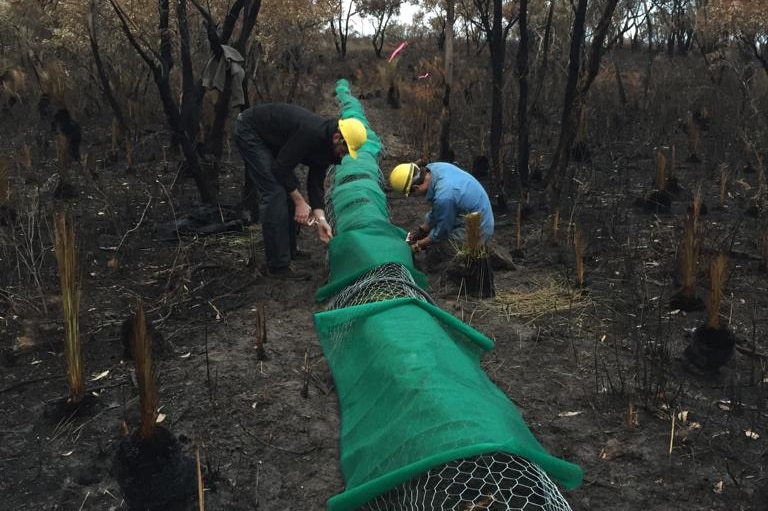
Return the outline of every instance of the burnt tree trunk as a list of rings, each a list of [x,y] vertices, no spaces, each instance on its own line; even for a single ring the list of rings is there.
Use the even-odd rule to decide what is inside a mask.
[[[183,109],[194,107],[195,103],[190,97],[182,98],[182,108],[177,104],[170,86],[170,74],[173,66],[172,45],[170,34],[170,17],[169,0],[158,0],[160,48],[159,53],[144,48],[131,31],[127,16],[116,0],[109,0],[119,18],[123,31],[129,42],[149,67],[159,92],[165,115],[176,142],[180,145],[187,167],[194,180],[203,203],[212,204],[216,202],[216,194],[202,170],[199,159],[194,147],[194,140],[188,133],[197,133],[185,122],[194,117]],[[179,16],[185,19],[178,19],[180,32],[186,30],[186,0],[178,0],[178,8]],[[189,83],[191,67],[183,75],[184,80],[183,89],[186,95],[193,95],[195,89],[194,84]],[[187,45],[187,48],[182,50],[182,59],[189,59],[188,32],[181,37],[181,46]]]
[[[578,118],[573,115],[573,109],[576,98],[581,49],[584,39],[587,4],[587,0],[579,0],[574,19],[571,37],[568,71],[561,122],[561,129],[557,147],[546,179],[551,195],[552,206],[556,208],[559,201],[564,173],[569,161],[570,153],[570,146],[576,131]]]
[[[233,42],[233,46],[241,55],[245,56],[247,43],[253,31],[261,5],[261,0],[237,0],[230,8],[220,33],[216,30],[217,25],[211,14],[196,0],[191,1],[204,17],[207,34],[213,58],[220,58],[223,54],[222,45],[228,44],[234,32],[237,22],[242,14],[241,28],[237,40]],[[214,119],[205,136],[205,152],[213,156],[218,161],[223,154],[224,140],[224,129],[230,110],[233,82],[232,75],[227,73],[224,90],[220,92],[214,108]],[[241,109],[247,108],[248,98],[246,93],[244,96],[246,103]],[[245,91],[245,82],[242,85]]]
[[[493,22],[491,30],[492,36],[489,43],[492,73],[492,80],[490,138],[489,143],[491,154],[491,194],[503,197],[503,186],[501,152],[501,143],[503,124],[503,103],[504,67],[506,50],[505,41],[502,37],[502,9],[501,0],[493,0]]]
[[[517,57],[517,70],[519,86],[518,111],[518,187],[521,192],[521,198],[524,194],[524,188],[529,187],[529,154],[530,150],[529,143],[528,100],[528,83],[529,61],[528,49],[529,41],[527,18],[528,0],[521,0],[519,23],[520,39]]]
[[[604,6],[592,39],[592,44],[586,66],[581,70],[579,57],[584,38],[587,0],[580,0],[577,8],[571,42],[570,57],[560,137],[547,178],[547,182],[550,189],[552,206],[556,208],[559,202],[561,191],[570,157],[571,147],[576,135],[579,122],[588,91],[598,72],[602,56],[605,50],[604,45],[610,25],[618,0],[608,0]]]
[[[97,11],[97,5],[95,0],[91,0],[89,11],[87,17],[87,27],[90,46],[94,60],[102,91],[112,110],[118,123],[124,131],[128,132],[128,126],[121,108],[114,95],[100,52],[94,19]]]
[[[455,4],[454,0],[446,0],[446,22],[444,30],[445,34],[444,91],[442,101],[442,106],[440,124],[439,151],[439,158],[444,161],[454,161],[453,152],[450,145],[451,109],[450,103],[453,81],[454,55],[454,36],[453,27],[455,20]]]

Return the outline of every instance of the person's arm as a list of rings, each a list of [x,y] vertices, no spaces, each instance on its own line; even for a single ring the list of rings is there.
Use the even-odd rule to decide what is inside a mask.
[[[433,202],[433,207],[429,216],[432,227],[429,232],[429,236],[432,242],[436,243],[441,242],[450,235],[456,222],[457,210],[455,203],[450,200],[442,200]]]
[[[308,171],[306,184],[307,188],[308,202],[313,209],[324,209],[325,193],[325,179],[327,172],[327,166],[320,166],[311,166]]]
[[[324,209],[313,209],[312,214],[316,220],[316,224],[318,229],[318,233],[320,241],[326,244],[333,238],[332,229],[325,216]]]

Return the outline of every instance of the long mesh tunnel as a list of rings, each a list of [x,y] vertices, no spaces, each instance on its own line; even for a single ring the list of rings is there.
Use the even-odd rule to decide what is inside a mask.
[[[570,510],[555,482],[572,489],[581,483],[582,470],[576,465],[549,455],[528,429],[513,402],[491,382],[480,366],[481,356],[494,346],[491,340],[436,306],[426,291],[426,277],[414,268],[411,253],[405,241],[406,232],[391,223],[378,160],[381,142],[368,125],[361,104],[351,95],[347,81],[341,79],[335,87],[343,118],[356,117],[368,127],[368,140],[359,150],[357,159],[346,157],[341,165],[331,170],[327,176],[326,216],[335,232],[329,249],[330,276],[327,284],[317,291],[316,299],[326,303],[326,311],[314,315],[319,340],[334,377],[341,410],[340,451],[345,490],[327,501],[329,511],[376,510]]]

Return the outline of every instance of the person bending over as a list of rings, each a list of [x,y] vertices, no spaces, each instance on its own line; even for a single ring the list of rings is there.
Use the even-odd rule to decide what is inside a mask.
[[[494,219],[490,201],[485,189],[471,174],[450,163],[442,162],[433,162],[420,167],[414,163],[403,163],[396,166],[390,173],[390,185],[395,192],[408,196],[425,197],[432,207],[420,225],[409,232],[407,240],[414,253],[429,248],[426,262],[430,270],[437,271],[455,258],[457,249],[463,245],[466,237],[464,218],[468,213],[479,212],[481,216],[482,242],[488,242],[494,233]]]
[[[324,208],[324,183],[327,167],[339,163],[346,154],[356,159],[358,149],[367,139],[367,130],[361,121],[353,118],[345,119],[325,118],[297,105],[280,103],[260,104],[238,114],[234,131],[236,143],[243,160],[247,177],[255,185],[260,197],[259,215],[262,226],[267,274],[289,278],[307,278],[294,270],[290,263],[297,256],[296,225],[317,225],[321,241],[327,244],[332,235],[332,229],[325,219]],[[299,163],[308,166],[306,198],[301,194],[295,168]]]

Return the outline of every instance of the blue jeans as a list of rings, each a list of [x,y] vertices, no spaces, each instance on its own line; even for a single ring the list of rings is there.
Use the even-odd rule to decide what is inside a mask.
[[[248,125],[247,121],[241,113],[237,118],[234,131],[235,140],[243,161],[247,175],[256,186],[260,196],[259,211],[267,266],[275,268],[287,266],[295,254],[297,229],[294,220],[295,206],[284,187],[272,173],[274,158],[272,151]]]

